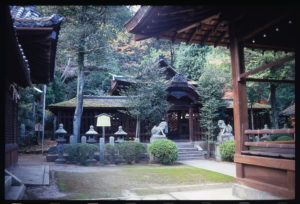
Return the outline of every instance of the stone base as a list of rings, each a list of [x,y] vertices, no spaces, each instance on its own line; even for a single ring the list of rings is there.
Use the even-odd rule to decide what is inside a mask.
[[[57,160],[56,158],[55,163],[62,164],[66,162],[66,159],[62,158],[58,159]]]
[[[220,148],[219,144],[216,144],[215,147],[215,157],[216,161],[222,161],[222,158],[220,152]]]
[[[95,159],[88,159],[87,161],[88,165],[95,165],[97,162],[97,160]]]
[[[286,198],[275,196],[267,192],[259,190],[243,185],[237,184],[233,184],[232,189],[232,195],[240,198],[244,200],[285,200]]]
[[[167,137],[162,135],[152,135],[150,138],[150,143],[151,143],[156,140],[161,139],[167,139]]]

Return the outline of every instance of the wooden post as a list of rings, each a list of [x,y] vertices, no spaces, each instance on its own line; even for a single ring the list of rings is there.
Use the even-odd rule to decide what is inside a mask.
[[[194,133],[193,122],[193,107],[189,107],[189,139],[192,143]]]
[[[243,43],[239,41],[235,28],[233,24],[231,24],[229,29],[230,35],[230,51],[231,55],[232,75],[232,79],[234,99],[233,101],[234,105],[233,111],[234,115],[234,130],[236,149],[236,154],[241,154],[241,151],[246,150],[246,146],[244,145],[245,139],[244,134],[244,130],[248,129],[248,115],[247,98],[246,85],[245,81],[240,81],[240,76],[245,70],[244,62],[244,58]]]

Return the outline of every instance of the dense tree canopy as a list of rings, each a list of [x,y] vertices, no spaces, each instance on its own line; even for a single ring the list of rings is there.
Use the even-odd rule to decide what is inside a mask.
[[[203,104],[202,113],[204,118],[211,115],[207,121],[215,121],[218,116],[217,108],[222,106],[219,102],[224,87],[231,89],[231,68],[229,50],[224,47],[215,47],[181,43],[179,44],[164,40],[150,39],[134,42],[133,35],[125,31],[124,25],[134,14],[128,6],[88,6],[37,6],[38,11],[44,16],[56,13],[65,17],[66,21],[61,27],[57,49],[54,81],[47,86],[47,96],[46,101],[47,105],[71,99],[77,95],[77,78],[81,69],[85,84],[82,90],[83,95],[99,95],[108,94],[112,75],[136,76],[159,56],[163,54],[175,68],[189,79],[197,81],[200,93],[200,100]],[[149,76],[147,85],[135,86],[131,94],[136,93],[137,97],[133,99],[132,103],[140,104],[138,109],[131,109],[129,113],[135,117],[139,116],[156,123],[164,113],[155,111],[155,108],[161,110],[167,104],[152,105],[164,100],[158,98],[164,98],[164,87],[158,73],[149,73]],[[264,99],[272,104],[272,119],[274,128],[280,121],[273,118],[278,118],[278,113],[292,103],[295,97],[295,87],[291,84],[278,84],[247,82],[248,100],[252,103]],[[20,103],[19,120],[32,129],[35,122],[40,120],[39,112],[41,105],[40,95],[31,88],[20,89],[21,98]],[[251,70],[285,56],[290,55],[289,53],[253,50],[245,49],[245,60],[246,70]],[[254,75],[253,78],[285,79],[295,79],[295,64],[293,60],[282,65],[274,67]],[[200,125],[204,125],[209,131],[214,129],[209,122],[201,121]],[[149,107],[149,112],[145,112],[145,106]],[[151,94],[156,97],[151,98]]]

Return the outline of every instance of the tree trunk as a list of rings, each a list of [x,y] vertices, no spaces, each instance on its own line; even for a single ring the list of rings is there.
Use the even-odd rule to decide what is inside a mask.
[[[78,53],[77,59],[78,67],[78,79],[77,84],[76,107],[74,115],[73,124],[73,136],[75,137],[75,141],[80,142],[80,138],[81,118],[83,110],[83,97],[84,77],[84,60],[85,54],[84,52],[86,36],[85,30],[83,30],[79,38]],[[80,16],[79,21],[80,19],[80,23],[84,24],[85,22],[86,8],[87,10],[86,6],[82,6],[81,9]]]
[[[171,62],[171,66],[173,66],[174,62],[174,48],[172,44],[172,42],[170,42],[170,50]]]
[[[140,138],[140,118],[141,117],[137,116],[136,125],[136,136],[134,137],[139,138]]]
[[[270,87],[270,94],[271,110],[272,110],[271,113],[271,119],[273,128],[277,129],[279,128],[278,119],[278,113],[276,105],[276,90],[277,86],[275,84],[271,84]]]
[[[80,142],[80,136],[81,118],[83,110],[83,91],[84,81],[84,77],[83,66],[81,70],[80,68],[78,75],[77,90],[77,97],[76,95],[77,100],[76,107],[74,115],[73,124],[73,134],[77,142]]]

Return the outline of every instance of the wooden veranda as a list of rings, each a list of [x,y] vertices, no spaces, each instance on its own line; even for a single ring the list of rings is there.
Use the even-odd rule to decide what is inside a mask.
[[[297,6],[282,6],[284,5],[272,6],[268,5],[262,6],[232,6],[200,5],[198,6],[142,6],[135,15],[125,26],[128,32],[134,33],[135,40],[142,40],[153,37],[157,39],[166,39],[175,42],[179,42],[194,43],[204,45],[225,46],[230,49],[232,69],[232,81],[234,97],[234,126],[236,149],[234,160],[236,164],[236,182],[253,188],[291,199],[295,197],[295,144],[294,140],[291,144],[282,143],[262,142],[250,142],[248,134],[281,134],[290,133],[295,134],[295,129],[249,130],[246,84],[247,81],[282,83],[294,83],[294,80],[287,79],[283,80],[263,79],[251,78],[250,76],[258,72],[294,59],[294,55],[284,58],[250,71],[245,71],[244,56],[244,48],[258,49],[291,52],[295,52],[296,32],[296,14]],[[251,147],[260,147],[255,152]]]

